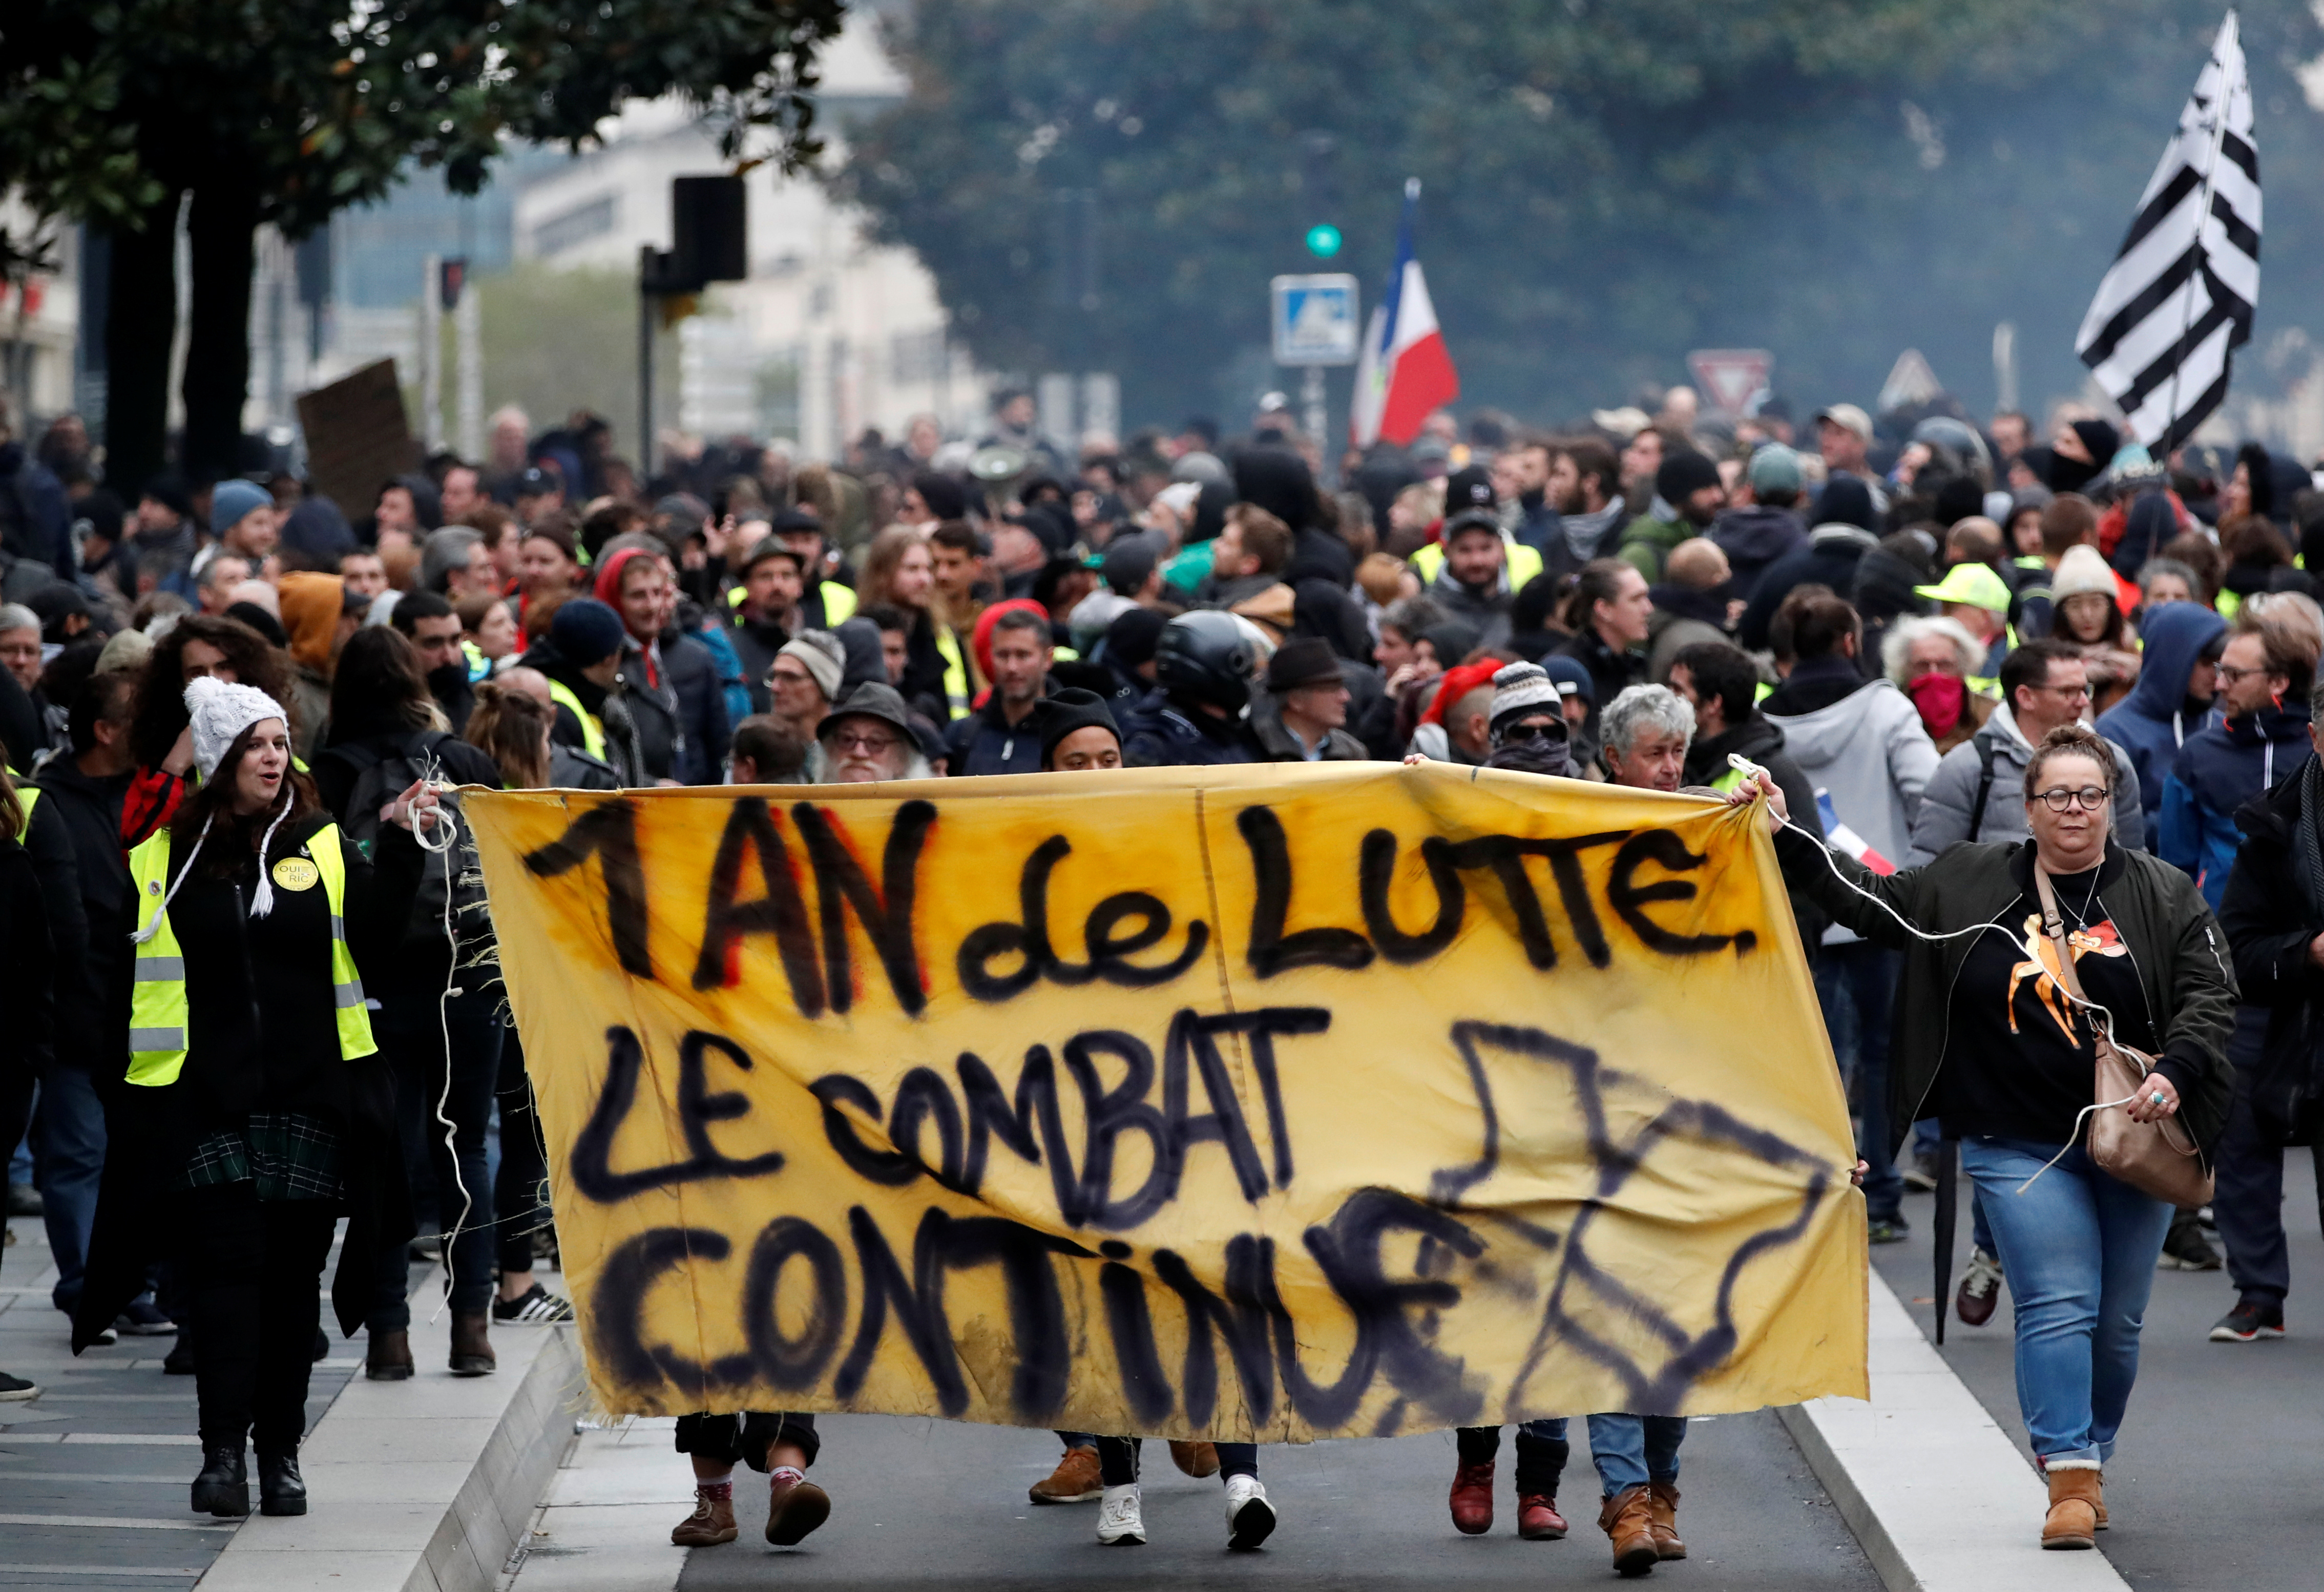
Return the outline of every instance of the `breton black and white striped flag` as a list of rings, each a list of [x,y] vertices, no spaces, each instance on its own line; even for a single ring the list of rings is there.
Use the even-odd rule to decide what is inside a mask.
[[[2077,337],[2077,352],[2127,417],[2130,430],[2157,456],[2181,444],[2221,403],[2227,389],[2231,350],[2249,341],[2256,301],[2262,212],[2252,102],[2236,16],[2230,10],[2113,264],[2100,284]]]

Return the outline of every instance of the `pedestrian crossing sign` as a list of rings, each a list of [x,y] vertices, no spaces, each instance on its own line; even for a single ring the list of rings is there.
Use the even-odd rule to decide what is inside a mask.
[[[1355,363],[1359,346],[1358,287],[1355,276],[1344,273],[1276,276],[1271,282],[1273,350],[1276,363],[1291,366],[1341,365]]]

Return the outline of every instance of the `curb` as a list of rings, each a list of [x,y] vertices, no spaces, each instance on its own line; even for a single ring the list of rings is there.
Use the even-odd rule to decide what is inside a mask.
[[[583,1373],[581,1354],[572,1326],[507,1328],[493,1335],[500,1368],[490,1377],[456,1379],[442,1369],[448,1350],[449,1312],[426,1307],[440,1295],[425,1284],[416,1293],[410,1336],[420,1375],[402,1384],[352,1380],[302,1443],[300,1456],[311,1506],[304,1517],[246,1519],[198,1584],[198,1592],[274,1592],[339,1583],[331,1592],[492,1592],[523,1536],[574,1437]]]
[[[1869,1403],[1833,1397],[1781,1408],[1776,1413],[1890,1592],[2127,1592],[2127,1584],[2101,1552],[2049,1553],[2037,1545],[2047,1490],[2018,1446],[1999,1428],[1921,1332],[1877,1271],[1869,1274]]]

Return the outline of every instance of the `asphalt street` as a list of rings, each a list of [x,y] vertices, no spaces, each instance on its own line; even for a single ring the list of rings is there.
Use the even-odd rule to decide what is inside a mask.
[[[2285,1201],[2292,1282],[2285,1339],[2244,1344],[2212,1344],[2206,1334],[2236,1301],[2225,1273],[2159,1272],[2145,1322],[2140,1375],[2106,1487],[2112,1525],[2100,1546],[2126,1579],[2140,1587],[2268,1592],[2314,1592],[2324,1572],[2324,1490],[2317,1486],[2317,1456],[2324,1450],[2324,1236],[2319,1232],[2313,1163],[2307,1150],[2286,1152]],[[1942,1355],[2007,1433],[2024,1442],[2015,1392],[2010,1310],[2006,1302],[1982,1330],[1949,1322]],[[1910,1240],[1873,1249],[1875,1263],[1927,1333],[1932,1329],[1932,1195],[1907,1195]],[[1969,1247],[1966,1182],[1961,1190],[1955,1278]],[[2039,1532],[2039,1520],[1978,1523],[1977,1528]]]
[[[1025,1490],[1053,1467],[1059,1449],[1047,1433],[892,1417],[825,1417],[825,1447],[813,1476],[835,1498],[831,1522],[796,1551],[764,1544],[765,1486],[754,1477],[735,1488],[742,1538],[728,1547],[693,1551],[678,1583],[681,1592],[798,1585],[828,1587],[1010,1588],[1099,1584],[1110,1589],[1251,1585],[1287,1589],[1461,1585],[1463,1588],[1601,1585],[1612,1580],[1609,1546],[1595,1524],[1598,1486],[1582,1451],[1569,1468],[1560,1500],[1574,1528],[1563,1542],[1526,1542],[1516,1536],[1510,1448],[1504,1441],[1493,1533],[1468,1539],[1452,1530],[1445,1502],[1454,1464],[1451,1433],[1262,1449],[1259,1472],[1282,1518],[1262,1551],[1228,1553],[1221,1482],[1181,1476],[1159,1442],[1148,1443],[1143,1481],[1148,1546],[1106,1550],[1095,1541],[1096,1505],[1032,1507]],[[1878,1579],[1780,1424],[1767,1412],[1694,1422],[1683,1456],[1681,1526],[1692,1557],[1657,1570],[1651,1580],[1702,1591],[1877,1589]]]

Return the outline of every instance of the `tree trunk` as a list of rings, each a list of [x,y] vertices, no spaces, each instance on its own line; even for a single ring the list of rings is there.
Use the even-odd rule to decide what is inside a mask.
[[[143,230],[113,232],[106,317],[106,474],[108,486],[131,508],[145,484],[164,468],[169,373],[176,321],[175,224],[182,195],[172,191],[145,215]]]
[[[182,461],[189,476],[220,478],[240,474],[242,420],[249,378],[249,329],[258,202],[254,187],[230,175],[218,180],[206,179],[195,189],[189,223],[191,276],[188,353],[180,385],[186,417]]]

